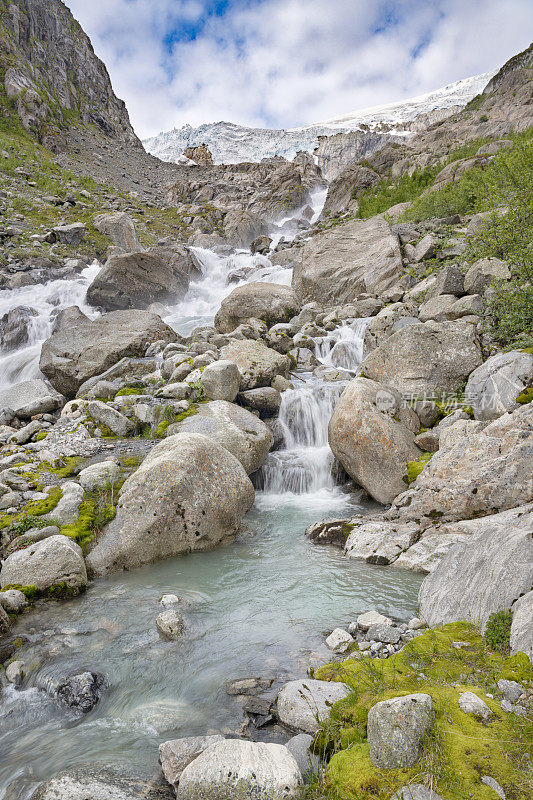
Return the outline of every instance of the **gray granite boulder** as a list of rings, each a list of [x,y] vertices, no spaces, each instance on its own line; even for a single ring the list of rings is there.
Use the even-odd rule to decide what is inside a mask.
[[[525,506],[478,519],[465,521],[456,526],[463,532],[469,534],[464,542],[451,548],[438,565],[423,581],[419,594],[420,615],[432,626],[454,621],[467,620],[478,626],[484,631],[489,616],[496,611],[508,611],[515,600],[530,590],[533,571],[533,503]]]
[[[370,758],[374,765],[382,769],[396,769],[414,766],[420,758],[423,738],[431,729],[434,719],[433,701],[429,695],[420,692],[379,702],[370,709],[368,716],[367,730]]]
[[[220,333],[229,333],[243,323],[253,318],[261,320],[269,326],[282,322],[287,322],[300,312],[301,306],[294,290],[289,287],[277,284],[271,284],[264,282],[252,282],[236,288],[223,300],[220,308],[215,317],[215,326]]]
[[[288,800],[298,796],[302,782],[302,777],[296,761],[287,748],[282,745],[233,739],[214,743],[207,748],[184,769],[180,778],[177,793],[177,800],[240,800],[244,797],[252,797],[258,800]]]
[[[465,390],[465,401],[471,405],[476,419],[483,420],[490,420],[495,419],[508,411],[512,411],[518,407],[517,397],[525,388],[533,384],[533,355],[519,350],[504,353],[500,353],[490,358],[472,372],[469,377]]]
[[[55,535],[31,545],[10,555],[4,562],[0,574],[0,586],[5,587],[10,585],[29,586],[35,586],[39,591],[44,591],[58,584],[65,584],[70,590],[81,590],[87,585],[87,574],[81,548],[71,539],[62,535]]]
[[[266,459],[273,442],[273,435],[265,423],[260,420],[253,414],[241,407],[223,400],[218,400],[198,406],[198,413],[172,425],[167,430],[167,435],[171,436],[178,433],[195,433],[204,435],[229,451],[241,462],[248,475],[260,468]]]
[[[329,444],[334,454],[349,475],[380,503],[389,503],[406,488],[407,462],[420,458],[422,452],[414,442],[415,435],[408,425],[412,425],[412,410],[403,404],[397,392],[365,378],[355,378],[348,385],[337,404],[329,424]]]
[[[315,734],[318,730],[321,722],[329,716],[332,704],[343,699],[349,694],[350,690],[346,684],[333,682],[327,682],[311,679],[290,681],[281,688],[277,698],[277,712],[280,722],[292,729],[302,731],[309,734]]]
[[[232,539],[239,530],[242,519],[254,502],[254,489],[241,464],[229,451],[204,435],[193,433],[182,433],[167,438],[154,448],[136,471],[126,481],[121,491],[116,517],[107,527],[87,559],[87,563],[95,573],[100,574],[153,562],[170,556],[210,548]]]

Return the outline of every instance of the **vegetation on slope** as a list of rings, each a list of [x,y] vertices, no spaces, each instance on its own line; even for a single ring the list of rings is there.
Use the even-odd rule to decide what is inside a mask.
[[[325,723],[315,740],[315,750],[330,758],[325,775],[308,789],[308,797],[332,800],[386,800],[407,783],[425,783],[447,800],[494,800],[494,791],[480,781],[483,775],[491,776],[502,786],[508,798],[527,800],[533,790],[533,773],[529,752],[533,734],[533,724],[530,718],[507,713],[500,706],[501,694],[496,685],[499,678],[531,683],[533,673],[529,660],[523,653],[513,656],[491,651],[475,627],[467,623],[452,623],[424,633],[407,644],[403,650],[386,660],[376,660],[357,654],[354,658],[322,667],[316,677],[326,680],[343,681],[351,687],[351,694],[333,707],[330,720]],[[435,710],[435,721],[432,732],[425,740],[421,760],[412,769],[378,769],[372,763],[369,756],[366,727],[368,712],[378,701],[422,691],[432,697]],[[460,710],[458,699],[466,691],[472,691],[490,707],[493,716],[485,722]]]

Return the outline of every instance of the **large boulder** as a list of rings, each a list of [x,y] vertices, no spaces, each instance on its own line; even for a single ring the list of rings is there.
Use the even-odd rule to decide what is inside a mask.
[[[160,317],[146,311],[132,310],[128,311],[117,311],[105,314],[95,320],[82,321],[73,328],[58,330],[43,344],[40,361],[40,369],[58,391],[67,396],[74,396],[81,385],[90,378],[101,374],[126,356],[144,356],[147,348],[154,342],[160,340],[168,343],[176,338],[174,331],[162,321]]]
[[[33,308],[25,306],[17,306],[4,314],[0,320],[0,344],[1,350],[6,351],[14,350],[28,343],[30,338],[31,320],[36,317],[38,312]]]
[[[234,401],[238,393],[240,386],[241,378],[239,370],[236,364],[230,361],[224,360],[219,360],[207,366],[203,371],[200,380],[202,386],[206,397],[212,400],[224,400],[230,402]]]
[[[378,294],[396,283],[403,272],[402,259],[398,237],[392,232],[389,224],[381,216],[365,220],[354,220],[317,234],[296,253],[292,283],[294,289],[303,302],[316,301],[324,305],[353,303],[356,296],[364,292]]]
[[[163,772],[167,781],[177,791],[179,780],[184,769],[205,750],[212,745],[219,742],[224,741],[224,737],[220,735],[215,734],[204,736],[187,737],[166,741],[159,745],[159,758]]]
[[[348,385],[336,406],[329,424],[329,443],[333,452],[348,474],[379,502],[390,503],[406,486],[404,479],[407,473],[407,462],[419,459],[423,452],[413,443],[417,429],[410,422],[416,417],[409,407],[404,406],[398,393],[366,378],[355,378]]]
[[[98,215],[94,217],[93,222],[95,228],[101,233],[109,237],[115,246],[119,247],[127,253],[131,253],[140,249],[140,245],[132,218],[124,212],[112,212]]]
[[[347,167],[330,182],[324,206],[322,210],[321,217],[330,217],[346,210],[348,206],[363,190],[376,184],[380,180],[380,176],[372,169],[356,164],[352,164]]]
[[[171,788],[163,785],[159,778],[154,779],[138,778],[109,768],[101,769],[92,763],[91,766],[74,769],[64,772],[41,784],[31,796],[31,800],[136,800],[140,798],[144,800],[171,800],[173,796]]]
[[[288,800],[298,796],[302,782],[302,777],[296,761],[287,748],[282,745],[233,739],[213,744],[205,750],[184,769],[180,778],[177,793],[178,800],[239,800],[252,797],[258,800]]]
[[[189,278],[187,271],[178,272],[169,260],[157,253],[145,252],[136,252],[111,256],[88,288],[87,293],[87,302],[111,311],[134,308],[143,309],[156,302],[175,301],[184,296],[188,288]]]
[[[519,350],[515,350],[505,353],[500,353],[490,358],[470,374],[465,391],[465,401],[471,405],[476,419],[483,420],[491,420],[497,418],[506,412],[518,408],[517,397],[525,388],[533,384],[533,355]]]
[[[521,652],[526,653],[533,665],[533,591],[529,591],[517,600],[512,607],[513,615],[510,636],[510,647],[512,655]]]
[[[223,300],[220,308],[215,317],[215,326],[220,333],[229,333],[243,323],[253,318],[265,322],[269,327],[277,323],[286,322],[299,313],[301,307],[295,292],[290,287],[262,282],[254,282],[237,287]]]
[[[492,285],[495,280],[505,280],[511,278],[511,273],[507,264],[496,258],[483,258],[473,263],[467,272],[464,279],[464,287],[465,291],[471,294],[482,293]]]
[[[455,392],[458,387],[482,361],[481,349],[473,325],[463,322],[447,322],[441,323],[429,321],[424,324],[406,326],[392,335],[365,358],[361,366],[362,373],[369,378],[391,387],[406,395],[431,395],[437,392]]]
[[[261,341],[244,339],[231,342],[222,348],[221,353],[222,358],[237,364],[241,377],[240,387],[241,391],[269,385],[277,374],[287,378],[291,367],[290,357],[265,346]]]
[[[350,689],[345,683],[327,682],[313,679],[291,680],[281,688],[277,698],[277,714],[281,722],[289,728],[313,735],[319,730],[320,724],[328,718],[333,704],[349,695]]]
[[[464,542],[451,548],[438,565],[423,581],[419,595],[420,616],[431,626],[465,619],[479,626],[483,632],[489,617],[493,612],[508,611],[515,600],[531,588],[533,569],[533,503],[479,519],[465,521],[456,526],[464,533],[470,534]]]
[[[414,766],[421,756],[423,739],[430,732],[434,719],[433,701],[428,694],[416,693],[400,697],[396,697],[376,703],[370,710],[368,715],[367,732],[370,759],[375,766],[382,769],[391,769],[408,768]]]
[[[465,425],[461,435],[445,438],[450,440],[449,446],[442,445],[421,472],[410,489],[396,498],[392,512],[409,519],[419,519],[423,516],[443,520],[462,520],[516,507],[533,500],[533,484],[531,480],[531,455],[533,443],[533,408],[529,404],[503,416],[489,424],[482,430],[478,430],[478,425]],[[461,425],[450,427],[450,432]]]
[[[180,433],[192,433],[204,435],[233,454],[241,463],[248,475],[262,466],[273,443],[273,436],[267,425],[247,410],[230,402],[219,400],[198,406],[198,413],[170,426],[166,431],[169,436]]]
[[[30,545],[22,550],[14,552],[4,561],[0,575],[0,584],[2,588],[10,585],[27,586],[34,586],[41,591],[45,591],[58,584],[65,584],[70,590],[79,590],[87,586],[87,574],[81,548],[71,539],[62,535],[55,535]]]
[[[62,395],[41,379],[34,379],[14,385],[0,393],[0,411],[11,409],[17,417],[28,418],[39,413],[48,413],[61,408],[65,401]]]
[[[254,489],[241,464],[230,452],[205,436],[198,434],[177,434],[166,439],[154,448],[136,471],[125,482],[119,499],[116,518],[109,525],[87,558],[88,565],[98,574],[137,566],[175,555],[210,548],[229,540],[238,532],[242,518],[254,502]]]

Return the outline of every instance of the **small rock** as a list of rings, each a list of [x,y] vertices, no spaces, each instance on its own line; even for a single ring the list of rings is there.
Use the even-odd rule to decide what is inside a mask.
[[[184,621],[182,615],[178,612],[171,608],[159,614],[156,620],[156,626],[160,634],[165,638],[171,640],[178,639],[182,634],[184,630]]]
[[[376,611],[370,611],[362,614],[357,617],[357,624],[362,631],[367,631],[373,625],[387,625],[392,626],[393,624],[392,620]]]
[[[493,789],[498,795],[502,800],[506,800],[506,796],[504,791],[502,787],[498,783],[495,779],[490,776],[481,776],[481,782],[485,785]]]
[[[105,685],[105,680],[101,674],[87,671],[82,673],[70,676],[58,683],[55,687],[55,693],[60,700],[70,707],[75,708],[85,713],[91,710],[97,703],[101,696],[101,690]]]
[[[325,642],[328,647],[335,652],[342,653],[346,652],[351,645],[355,642],[354,638],[346,631],[337,627],[326,639]]]
[[[15,589],[10,589],[0,593],[0,606],[6,611],[10,613],[20,613],[27,607],[28,602],[23,592]]]
[[[18,660],[10,663],[6,668],[5,675],[6,673],[6,679],[11,683],[17,686],[21,684],[24,677],[24,662]]]
[[[491,710],[487,704],[475,694],[472,692],[465,692],[460,697],[458,702],[461,709],[464,713],[471,714],[484,720],[489,719],[492,715]]]
[[[419,618],[415,617],[409,621],[408,626],[407,626],[409,630],[417,630],[422,629],[427,627],[427,623],[423,620]]]
[[[247,695],[254,694],[270,687],[272,681],[259,678],[252,677],[234,681],[229,684],[226,690],[227,694],[234,696],[241,695]]]
[[[384,624],[374,624],[367,630],[367,641],[376,641],[386,643],[395,644],[400,641],[401,633],[398,628]]]
[[[175,791],[177,791],[179,779],[184,769],[209,746],[225,739],[220,735],[207,735],[209,736],[186,737],[165,742],[159,745],[159,758],[166,780],[173,786]]]
[[[434,717],[433,702],[428,694],[416,693],[379,702],[369,710],[367,730],[370,758],[373,764],[379,768],[392,769],[415,766],[420,757],[423,738],[432,727]]]
[[[516,703],[524,692],[524,688],[518,682],[502,679],[500,679],[497,683],[498,688],[502,693],[505,699],[512,703]]]
[[[159,602],[164,608],[168,608],[181,602],[180,598],[177,595],[169,593],[162,596]]]

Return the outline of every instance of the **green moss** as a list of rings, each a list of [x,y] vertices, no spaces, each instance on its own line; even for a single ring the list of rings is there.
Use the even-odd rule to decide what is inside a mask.
[[[50,514],[57,505],[62,496],[62,490],[58,486],[50,490],[46,498],[38,501],[31,501],[19,512],[12,514],[5,514],[0,517],[0,529],[8,528],[17,533],[23,533],[33,527],[43,527],[43,524],[39,524],[34,518]]]
[[[168,420],[163,420],[157,425],[156,432],[156,437],[159,438],[163,438],[169,425],[170,424]]]
[[[533,387],[522,390],[516,398],[516,402],[522,405],[528,404],[533,401]]]
[[[138,456],[132,456],[130,457],[122,457],[120,460],[121,465],[126,469],[136,469],[142,462],[142,457]]]
[[[130,384],[132,385],[127,385],[123,387],[116,393],[115,397],[122,396],[130,396],[142,394],[145,392],[145,387],[138,385]]]
[[[44,440],[48,436],[48,432],[46,431],[40,431],[35,438],[35,441],[38,442]]]
[[[55,467],[46,462],[43,465],[45,470],[55,475],[60,479],[65,479],[78,474],[83,463],[83,457],[78,456],[64,458],[60,467]]]
[[[25,596],[28,601],[32,601],[40,596],[40,591],[36,586],[32,585],[24,586],[17,584],[11,584],[5,586],[0,591],[7,591],[11,589],[15,589],[22,592]]]
[[[438,794],[450,800],[488,800],[492,795],[479,779],[484,774],[493,776],[512,800],[525,800],[530,797],[532,776],[527,755],[528,745],[533,735],[532,720],[503,712],[497,697],[490,699],[485,692],[498,693],[495,684],[499,678],[512,675],[514,680],[529,681],[533,679],[531,664],[525,654],[506,659],[501,653],[491,652],[475,627],[467,623],[453,623],[425,633],[408,643],[404,649],[386,660],[376,660],[360,657],[322,667],[316,674],[319,679],[345,681],[353,691],[347,698],[333,706],[329,722],[323,727],[315,741],[315,748],[324,754],[333,753],[321,788],[324,796],[330,798],[369,800],[389,798],[394,791],[409,782],[431,782]],[[370,761],[366,736],[367,711],[380,700],[423,691],[432,697],[435,710],[435,725],[424,743],[421,761],[411,770],[378,770]],[[485,723],[461,711],[458,704],[459,696],[466,691],[472,691],[482,698],[492,710],[492,717]]]
[[[84,587],[70,587],[64,582],[60,582],[60,583],[50,586],[45,593],[46,596],[53,599],[70,599],[77,596],[84,591]]]
[[[419,460],[413,461],[409,461],[407,465],[407,482],[410,484],[414,482],[419,475],[423,470],[426,465],[432,457],[433,453],[425,452]]]

